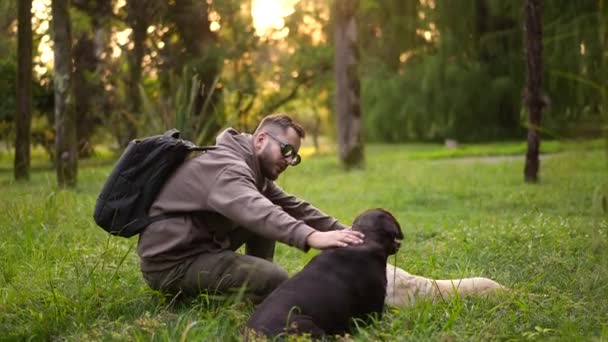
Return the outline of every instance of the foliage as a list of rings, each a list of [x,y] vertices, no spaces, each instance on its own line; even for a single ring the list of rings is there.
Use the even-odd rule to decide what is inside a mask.
[[[383,319],[357,329],[351,337],[355,340],[511,340],[515,339],[600,340],[608,338],[608,218],[597,192],[599,182],[606,179],[604,151],[592,146],[576,144],[562,145],[562,153],[547,156],[543,164],[541,183],[532,187],[521,182],[522,159],[428,159],[415,156],[443,149],[436,145],[368,145],[367,169],[343,173],[332,156],[306,158],[303,164],[283,175],[278,182],[286,190],[308,200],[347,224],[362,210],[372,207],[383,207],[393,212],[401,223],[406,236],[401,250],[392,262],[413,273],[438,278],[481,275],[493,278],[511,288],[511,292],[495,298],[453,299],[436,303],[422,302],[409,309],[386,308]],[[236,298],[218,299],[202,296],[191,302],[176,302],[148,289],[141,277],[135,249],[136,241],[111,237],[94,225],[91,215],[96,196],[111,167],[80,169],[78,191],[63,191],[56,188],[52,171],[33,171],[31,184],[14,183],[9,172],[0,172],[3,191],[0,198],[0,234],[5,237],[0,244],[0,329],[5,340],[64,340],[236,340],[253,306]],[[301,268],[314,254],[279,245],[275,260],[292,274]],[[493,146],[477,146],[492,151]]]
[[[78,88],[91,97],[75,96],[81,100],[79,138],[95,134],[86,145],[101,142],[113,149],[109,136],[124,143],[129,122],[138,125],[140,136],[157,134],[170,127],[179,125],[187,138],[206,145],[222,127],[232,126],[242,131],[251,131],[262,115],[279,111],[288,112],[302,122],[318,151],[319,142],[334,137],[333,35],[331,2],[299,0],[280,31],[263,36],[256,35],[251,15],[251,3],[235,0],[199,1],[195,0],[138,2],[154,14],[144,17],[149,21],[144,41],[140,84],[134,87],[144,94],[142,111],[135,110],[128,58],[133,55],[133,32],[121,46],[120,57],[112,54],[117,47],[116,34],[131,27],[127,6],[136,2],[71,1],[71,14],[75,47],[84,40],[95,41],[95,61],[88,61],[95,67],[82,73],[85,86]],[[490,140],[522,140],[525,130],[525,110],[521,105],[521,92],[524,83],[522,1],[476,0],[432,1],[407,0],[360,0],[358,24],[361,56],[362,103],[367,142],[386,142],[459,140],[461,148],[420,155],[416,153],[409,157],[423,159],[486,153],[463,143]],[[597,137],[603,130],[608,144],[608,54],[608,15],[606,1],[588,0],[576,1],[556,0],[545,3],[544,31],[546,71],[544,89],[552,105],[543,118],[543,136],[557,139],[582,136]],[[10,149],[14,139],[13,124],[15,112],[15,39],[16,1],[0,1],[0,95],[5,99],[0,105],[0,138],[3,148]],[[50,69],[34,86],[32,141],[52,157],[54,133],[52,73]],[[35,48],[51,36],[42,15],[34,21],[34,60],[39,63],[41,51]],[[219,24],[219,30],[211,31],[209,23]],[[286,31],[290,33],[282,39],[273,39]],[[560,145],[552,141],[542,147]],[[520,153],[519,146],[509,153]]]
[[[204,103],[198,113],[195,106],[198,90],[201,89],[201,81],[196,73],[191,73],[186,66],[180,76],[171,75],[168,84],[168,94],[159,94],[156,105],[143,88],[140,88],[142,103],[143,120],[145,129],[141,133],[146,136],[158,134],[172,128],[180,130],[182,138],[193,141],[199,144],[206,144],[210,142],[217,132],[211,131],[212,119],[205,122],[199,119],[208,115],[207,111],[212,111],[209,106],[217,81],[209,86],[210,92],[205,91],[207,87],[202,87],[206,94]],[[213,120],[221,120],[217,116]]]
[[[567,94],[567,96],[551,96],[552,104],[552,110],[563,114],[556,118],[555,123],[559,125],[570,126],[572,122],[585,122],[592,125],[597,125],[597,114],[602,112],[602,102],[606,95],[607,90],[600,87],[608,76],[608,57],[603,55],[606,47],[605,28],[606,8],[600,10],[601,1],[585,1],[574,3],[565,1],[559,8],[555,7],[547,7],[548,16],[545,27],[547,41],[545,45],[548,68],[548,89],[555,89],[555,94]],[[593,85],[600,85],[599,89]]]
[[[3,75],[3,81],[0,85],[0,95],[5,100],[0,103],[0,121],[13,121],[16,110],[16,98],[15,94],[16,84],[16,77],[17,67],[14,59],[2,58],[4,59],[0,59],[0,74]]]
[[[444,66],[444,70],[440,72],[441,57],[431,56],[420,62],[416,68],[401,75],[392,75],[387,71],[381,71],[378,76],[364,79],[363,92],[367,94],[364,100],[368,137],[373,141],[395,142],[409,140],[441,140],[449,138],[465,141],[476,141],[491,138],[498,139],[513,138],[517,133],[521,134],[518,116],[500,115],[501,108],[508,107],[519,91],[511,79],[507,77],[489,78],[487,71],[487,67],[478,63],[458,64],[454,63]],[[471,130],[470,127],[479,127],[484,129]],[[483,116],[479,113],[495,113]]]
[[[323,115],[323,124],[328,123],[327,94],[333,79],[330,72],[333,58],[331,47],[326,44],[326,32],[329,15],[328,3],[306,0],[302,0],[296,5],[295,12],[285,19],[285,27],[277,32],[272,30],[262,37],[256,36],[249,12],[230,11],[229,2],[218,4],[218,10],[223,18],[221,22],[228,24],[228,29],[219,31],[219,39],[231,43],[226,49],[224,66],[220,81],[222,85],[223,111],[229,124],[242,131],[251,131],[263,116],[278,111],[287,111],[303,121],[308,132],[320,132],[317,123]],[[280,35],[286,31],[290,33],[283,39],[273,39],[272,36]],[[330,130],[325,126],[323,132],[327,134]]]
[[[453,138],[465,141],[474,141],[523,137],[521,113],[521,94],[524,82],[522,1],[495,1],[489,0],[434,2],[422,2],[417,6],[410,1],[395,2],[367,0],[363,2],[365,33],[372,36],[364,40],[363,57],[365,64],[363,75],[364,105],[369,139],[377,141],[438,140]],[[607,78],[606,57],[601,55],[606,41],[602,20],[601,1],[555,1],[545,3],[545,58],[546,72],[544,90],[553,104],[542,120],[545,135],[556,137],[584,135],[597,136],[600,132],[602,94],[590,88],[588,82],[583,83],[563,75],[574,75],[596,84]],[[396,132],[395,125],[403,128]],[[404,23],[413,23],[413,28]]]
[[[448,138],[467,142],[494,139],[521,139],[525,131],[521,98],[524,79],[522,1],[473,0],[435,1],[401,0],[360,0],[359,16],[363,116],[368,140],[386,142],[421,140],[438,141]],[[144,42],[140,84],[153,104],[170,103],[179,97],[175,83],[186,67],[192,72],[184,84],[191,82],[194,74],[208,93],[197,91],[193,104],[196,114],[191,119],[198,126],[208,126],[210,132],[200,139],[209,142],[212,134],[226,124],[246,132],[252,130],[260,117],[271,112],[287,111],[297,115],[315,135],[333,136],[333,25],[330,2],[300,0],[294,6],[294,12],[286,17],[284,29],[261,36],[256,34],[251,15],[251,3],[234,0],[200,2],[192,0],[166,2],[154,0],[146,3],[152,13]],[[604,82],[608,75],[605,1],[588,0],[576,1],[559,0],[545,3],[545,91],[552,104],[543,119],[543,133],[551,137],[598,136],[607,97]],[[99,96],[83,102],[95,107],[80,112],[93,114],[82,134],[87,135],[99,126],[98,136],[110,133],[123,141],[129,121],[138,123],[144,135],[149,119],[140,119],[129,78],[128,56],[133,55],[133,32],[126,40],[120,56],[112,56],[117,33],[129,28],[132,23],[127,10],[133,0],[112,10],[101,2],[73,1],[71,11],[76,43],[95,38],[96,49],[102,49],[107,56],[94,62],[96,69],[86,80]],[[6,52],[0,63],[0,73],[6,81],[0,88],[0,94],[6,94],[0,113],[6,127],[10,127],[12,102],[10,80],[15,77],[10,67],[14,62],[15,2],[3,1],[0,19],[0,51]],[[35,47],[47,33],[39,29],[43,22],[37,19],[34,37]],[[220,26],[216,32],[209,29],[211,22]]]
[[[523,74],[521,66],[521,32],[515,27],[518,14],[514,9],[515,5],[508,5],[504,8],[494,8],[503,5],[481,1],[470,2],[457,1],[437,4],[436,9],[422,6],[400,14],[417,24],[408,31],[410,44],[404,46],[400,53],[391,52],[392,63],[382,63],[375,67],[378,53],[373,50],[366,57],[372,70],[364,79],[364,102],[370,139],[378,141],[434,140],[449,138],[467,141],[508,138],[513,138],[521,134],[519,127],[519,96]],[[468,21],[460,20],[457,12],[472,18]],[[395,131],[393,122],[397,122],[403,129]],[[419,13],[425,14],[423,20]],[[384,49],[392,49],[383,45]]]
[[[33,143],[43,145],[46,150],[52,149],[53,140],[49,141],[37,139],[38,136],[47,136],[50,134],[54,136],[53,117],[53,108],[54,104],[52,83],[47,78],[42,85],[40,79],[34,79],[32,82],[33,103],[32,101],[33,119],[34,123],[31,128],[33,137]],[[6,142],[7,146],[14,142],[14,135],[13,128],[17,107],[15,92],[16,86],[16,77],[17,67],[13,57],[9,55],[10,56],[0,57],[0,75],[4,75],[3,80],[0,84],[0,98],[4,99],[0,104],[0,139]],[[48,157],[53,158],[50,152]]]

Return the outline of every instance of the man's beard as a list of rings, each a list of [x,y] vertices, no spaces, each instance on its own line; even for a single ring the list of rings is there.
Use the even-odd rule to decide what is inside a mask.
[[[270,163],[267,163],[264,159],[260,164],[261,172],[264,177],[272,181],[275,181],[278,177],[279,174],[275,171],[274,170],[274,165],[267,165]]]

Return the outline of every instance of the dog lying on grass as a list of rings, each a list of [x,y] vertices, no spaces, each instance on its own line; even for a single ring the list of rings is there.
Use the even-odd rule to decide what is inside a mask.
[[[365,233],[364,243],[360,245],[329,249],[322,252],[314,258],[297,274],[282,284],[259,305],[247,323],[247,327],[254,331],[253,335],[258,336],[274,337],[289,334],[299,335],[308,334],[313,338],[321,338],[326,335],[340,335],[350,331],[351,319],[365,319],[371,314],[381,316],[386,296],[386,264],[388,256],[397,253],[403,235],[399,224],[391,214],[381,209],[373,209],[362,213],[355,220],[351,228]]]
[[[386,305],[397,307],[404,307],[413,306],[419,299],[429,299],[435,301],[449,298],[455,296],[463,297],[475,295],[488,295],[507,289],[491,279],[481,277],[441,280],[436,280],[414,275],[392,265],[386,264],[387,288],[387,292],[385,300]]]

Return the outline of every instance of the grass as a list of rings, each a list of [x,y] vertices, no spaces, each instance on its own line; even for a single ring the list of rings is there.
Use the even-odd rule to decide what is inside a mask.
[[[394,213],[402,225],[406,237],[394,263],[412,273],[437,278],[472,276],[489,276],[513,289],[510,293],[494,298],[455,299],[437,303],[422,302],[409,309],[386,308],[384,318],[362,326],[353,333],[353,340],[521,340],[532,339],[608,341],[608,216],[602,206],[602,197],[608,194],[608,178],[606,152],[598,142],[588,143],[562,143],[541,161],[541,184],[529,185],[523,183],[523,158],[441,158],[444,148],[431,145],[374,145],[367,148],[366,169],[343,172],[332,155],[305,158],[301,166],[288,171],[278,182],[286,190],[308,200],[348,224],[364,209],[381,206]],[[111,167],[92,162],[79,169],[79,187],[72,191],[57,190],[53,171],[43,167],[34,170],[29,183],[13,183],[8,158],[0,158],[0,304],[0,340],[240,340],[240,331],[253,307],[237,297],[218,300],[203,296],[191,302],[174,302],[147,288],[140,274],[135,249],[137,240],[111,237],[95,226],[91,216],[96,196]],[[280,245],[275,260],[291,273],[297,272],[313,255]],[[508,155],[520,144],[489,144],[459,147],[457,156]]]

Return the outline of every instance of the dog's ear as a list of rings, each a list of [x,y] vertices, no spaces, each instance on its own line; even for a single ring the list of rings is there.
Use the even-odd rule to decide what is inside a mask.
[[[379,224],[384,236],[383,243],[389,255],[395,254],[399,250],[403,237],[403,233],[399,223],[393,215],[389,212],[383,209],[378,209],[380,214],[378,221]]]
[[[399,239],[403,239],[403,235],[400,224],[392,214],[384,209],[377,209],[380,213],[382,223],[382,227],[389,233],[396,234],[395,237]]]

